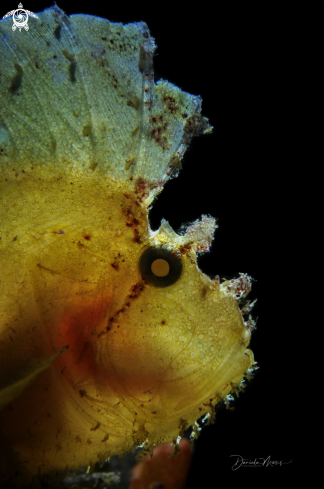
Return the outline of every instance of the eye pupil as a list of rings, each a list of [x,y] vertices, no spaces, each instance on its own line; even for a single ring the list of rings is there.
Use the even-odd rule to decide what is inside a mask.
[[[139,260],[139,268],[143,281],[148,285],[156,287],[167,287],[177,282],[181,275],[183,266],[182,262],[181,255],[174,253],[174,250],[167,249],[163,247],[150,247],[143,252]]]
[[[167,261],[159,258],[159,259],[154,260],[151,266],[152,273],[156,276],[160,277],[164,277],[168,275],[170,270],[170,267]]]

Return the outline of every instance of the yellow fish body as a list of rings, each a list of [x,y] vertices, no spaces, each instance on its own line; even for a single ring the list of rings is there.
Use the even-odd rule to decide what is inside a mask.
[[[251,323],[244,322],[237,302],[250,291],[250,278],[245,275],[224,284],[203,274],[196,265],[197,254],[208,250],[216,227],[215,219],[204,215],[179,235],[164,220],[156,233],[149,228],[148,209],[169,178],[176,176],[184,153],[192,137],[211,131],[208,121],[200,115],[201,100],[164,81],[154,84],[152,63],[154,43],[145,24],[113,24],[104,19],[83,15],[67,16],[56,6],[38,15],[24,39],[12,31],[11,19],[1,20],[0,137],[0,405],[0,438],[3,480],[9,481],[15,469],[22,478],[49,471],[94,463],[144,444],[149,449],[154,445],[176,440],[185,430],[237,388],[254,361],[249,348]]]

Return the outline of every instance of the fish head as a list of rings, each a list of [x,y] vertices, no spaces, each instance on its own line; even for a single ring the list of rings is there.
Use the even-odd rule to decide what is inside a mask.
[[[215,219],[205,216],[191,224],[178,235],[166,221],[162,221],[160,228],[153,232],[150,227],[146,205],[127,194],[118,210],[120,217],[113,220],[119,227],[111,241],[107,279],[100,294],[87,301],[82,296],[60,318],[59,336],[69,347],[69,353],[58,359],[65,371],[65,377],[81,395],[82,401],[90,406],[100,396],[101,402],[111,406],[122,405],[131,423],[140,430],[141,436],[134,435],[138,445],[148,438],[158,444],[176,438],[183,429],[191,425],[240,384],[244,374],[253,364],[253,355],[247,348],[250,338],[250,329],[243,319],[238,302],[250,289],[250,278],[244,275],[231,283],[220,284],[218,276],[212,279],[199,270],[196,256],[209,250],[216,226]]]

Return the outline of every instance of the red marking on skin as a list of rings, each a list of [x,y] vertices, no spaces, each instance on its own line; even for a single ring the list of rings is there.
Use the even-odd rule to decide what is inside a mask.
[[[187,255],[190,249],[191,249],[191,245],[189,244],[187,244],[183,246],[180,246],[179,250],[182,255]]]
[[[77,304],[62,317],[61,324],[61,335],[63,343],[69,345],[69,349],[66,355],[62,356],[62,362],[64,362],[68,370],[73,376],[94,379],[98,373],[98,367],[96,363],[96,344],[95,339],[106,322],[105,312],[107,311],[108,300],[98,300],[85,304],[84,298],[82,302]]]
[[[136,180],[135,194],[138,195],[140,202],[147,196],[151,188],[152,189],[154,186],[154,184],[147,181],[142,178],[140,178]]]
[[[160,366],[155,354],[148,349],[144,359],[135,341],[127,340],[128,335],[124,336],[123,331],[128,328],[130,337],[139,338],[137,328],[135,335],[131,320],[128,316],[124,317],[120,314],[129,310],[134,302],[145,289],[144,283],[140,281],[131,286],[128,294],[122,307],[115,312],[112,306],[110,297],[103,299],[89,299],[81,297],[71,305],[70,309],[61,317],[58,335],[61,344],[69,345],[68,351],[58,359],[60,371],[64,370],[64,377],[71,385],[75,386],[78,399],[88,401],[94,386],[100,386],[109,397],[109,391],[119,394],[126,391],[128,396],[145,404],[150,403],[159,392],[161,381],[165,376],[173,360],[168,365],[162,375],[159,371]],[[149,391],[153,393],[149,396],[143,393]],[[143,346],[147,341],[143,339]],[[105,391],[105,386],[109,387]]]

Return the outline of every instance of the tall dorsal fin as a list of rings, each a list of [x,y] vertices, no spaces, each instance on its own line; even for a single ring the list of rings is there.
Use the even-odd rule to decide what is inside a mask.
[[[0,22],[1,49],[0,118],[0,146],[2,169],[6,176],[12,175],[12,168],[27,172],[30,164],[49,177],[61,172],[76,180],[86,178],[88,173],[99,172],[101,177],[121,182],[128,180],[135,182],[139,179],[150,182],[149,188],[160,187],[172,175],[176,175],[181,166],[180,162],[192,136],[211,131],[208,121],[200,116],[201,99],[184,92],[168,82],[162,81],[154,83],[153,62],[154,42],[145,23],[137,23],[124,25],[89,15],[73,15],[69,17],[55,5],[39,14],[24,39],[13,31],[11,18]],[[152,191],[147,201],[151,201],[156,191]]]

